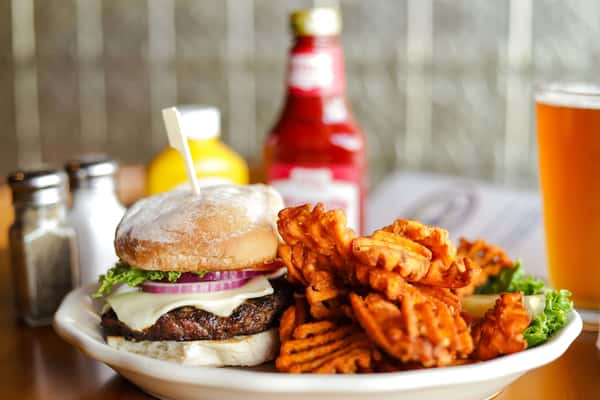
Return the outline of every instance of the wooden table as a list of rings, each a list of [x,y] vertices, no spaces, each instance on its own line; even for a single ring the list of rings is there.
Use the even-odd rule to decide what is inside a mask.
[[[88,358],[59,338],[50,327],[32,329],[16,322],[12,298],[10,267],[8,260],[6,232],[12,219],[12,210],[10,204],[10,193],[7,187],[0,185],[0,399],[151,399],[105,365]],[[600,353],[594,345],[596,337],[593,333],[582,333],[563,357],[553,363],[524,375],[496,398],[501,400],[574,399],[588,400],[600,399]],[[129,203],[143,192],[140,186],[143,171],[138,168],[125,168],[120,178],[121,187],[127,187],[122,196],[124,202]]]

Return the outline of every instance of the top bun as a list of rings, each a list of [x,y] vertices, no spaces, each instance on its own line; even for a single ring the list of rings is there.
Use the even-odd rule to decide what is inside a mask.
[[[193,272],[216,270],[242,269],[275,259],[279,237],[276,228],[277,213],[284,206],[281,197],[272,187],[257,184],[244,186],[222,185],[202,188],[200,197],[188,190],[175,190],[140,200],[127,211],[116,230],[115,247],[117,255],[131,266],[146,270]]]

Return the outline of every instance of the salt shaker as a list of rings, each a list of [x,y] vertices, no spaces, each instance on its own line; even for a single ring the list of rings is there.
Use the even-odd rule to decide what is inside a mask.
[[[79,279],[76,285],[82,285],[98,281],[99,275],[105,273],[117,260],[113,245],[116,228],[122,217],[125,210],[117,198],[115,176],[118,170],[118,166],[116,162],[103,155],[88,155],[69,161],[66,166],[72,194],[72,207],[68,216],[68,223],[76,230],[79,258]]]
[[[74,230],[66,224],[67,175],[60,170],[40,169],[32,171],[18,171],[8,175],[8,182],[12,190],[12,194],[15,219],[9,231],[10,251],[17,309],[20,318],[31,326],[41,326],[51,323],[53,315],[65,295],[71,290],[73,281],[77,279],[77,253]]]

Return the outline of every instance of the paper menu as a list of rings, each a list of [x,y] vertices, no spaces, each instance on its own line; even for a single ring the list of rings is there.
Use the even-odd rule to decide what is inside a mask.
[[[463,236],[471,240],[481,238],[492,244],[502,247],[512,259],[521,259],[527,272],[543,278],[547,277],[541,208],[541,201],[537,191],[521,191],[504,188],[464,178],[438,175],[414,173],[396,173],[387,178],[371,192],[367,206],[367,233],[389,224],[396,218],[416,219],[428,224],[444,227],[449,231],[456,244],[459,237]]]

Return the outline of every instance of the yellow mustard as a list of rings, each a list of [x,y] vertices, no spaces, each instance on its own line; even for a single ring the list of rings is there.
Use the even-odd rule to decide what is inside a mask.
[[[181,116],[180,123],[189,143],[190,151],[201,186],[214,184],[225,183],[247,184],[249,179],[248,167],[243,158],[219,140],[220,132],[220,114],[218,108],[205,106],[177,106]],[[160,152],[149,164],[147,172],[146,191],[148,195],[152,195],[170,190],[180,185],[188,182],[183,158],[177,150],[169,147]]]

